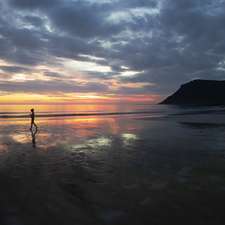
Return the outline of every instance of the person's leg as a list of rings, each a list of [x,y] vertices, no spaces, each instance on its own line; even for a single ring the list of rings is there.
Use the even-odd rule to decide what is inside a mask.
[[[33,123],[37,130],[37,128],[38,128],[36,124],[33,122]]]
[[[31,123],[30,130],[32,130],[32,120]]]

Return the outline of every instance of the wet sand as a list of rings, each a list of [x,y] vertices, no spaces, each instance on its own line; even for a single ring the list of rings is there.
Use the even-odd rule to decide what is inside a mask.
[[[19,121],[13,119],[2,121],[0,128],[0,200],[0,224],[14,225],[31,224],[69,224],[136,224],[200,224],[224,224],[225,220],[224,210],[225,204],[225,119],[224,115],[200,114],[193,115],[175,115],[167,117],[128,116],[75,118],[55,119],[44,119],[35,121],[40,128],[35,134],[29,131],[29,123],[25,120]]]

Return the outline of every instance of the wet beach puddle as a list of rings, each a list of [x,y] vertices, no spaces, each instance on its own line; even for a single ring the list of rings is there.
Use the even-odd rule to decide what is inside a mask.
[[[0,178],[1,213],[0,224],[30,224],[34,221],[38,224],[97,224],[168,224],[168,222],[178,221],[183,224],[189,224],[194,220],[201,224],[221,224],[224,219],[223,212],[225,192],[225,172],[223,140],[215,145],[216,151],[211,148],[212,144],[218,137],[211,135],[209,140],[209,132],[206,130],[200,133],[192,128],[187,129],[177,123],[170,122],[142,121],[131,118],[95,118],[95,120],[86,119],[82,120],[47,120],[39,121],[39,129],[35,134],[28,131],[26,123],[1,125]],[[206,139],[210,143],[208,149],[205,143]],[[225,134],[224,130],[220,130],[220,136]]]

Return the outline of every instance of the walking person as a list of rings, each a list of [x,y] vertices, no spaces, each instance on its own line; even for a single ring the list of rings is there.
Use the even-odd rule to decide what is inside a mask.
[[[36,128],[37,129],[38,128],[34,122],[34,109],[29,110],[31,111],[31,115],[30,113],[31,119],[31,125],[30,130],[32,130],[32,126],[33,124]]]

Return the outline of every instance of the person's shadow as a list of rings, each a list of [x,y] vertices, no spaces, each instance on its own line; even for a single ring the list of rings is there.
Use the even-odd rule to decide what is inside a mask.
[[[32,143],[32,147],[36,148],[36,144],[35,135],[36,134],[38,130],[36,129],[34,133],[31,129]]]

